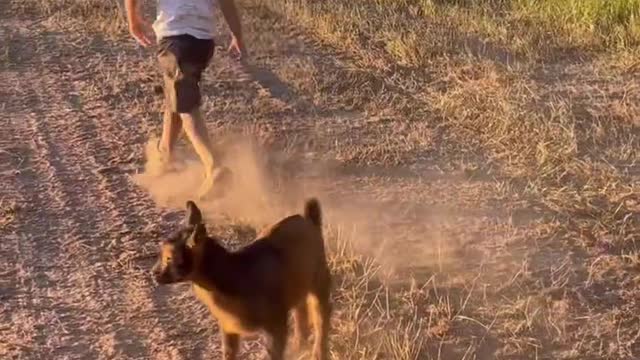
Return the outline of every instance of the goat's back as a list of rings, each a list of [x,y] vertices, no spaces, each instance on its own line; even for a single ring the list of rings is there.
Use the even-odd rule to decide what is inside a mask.
[[[257,241],[267,242],[280,252],[282,261],[280,273],[282,277],[281,282],[284,286],[288,298],[298,298],[308,292],[314,282],[319,271],[323,271],[326,265],[324,241],[321,228],[308,219],[299,215],[292,215],[264,230]]]

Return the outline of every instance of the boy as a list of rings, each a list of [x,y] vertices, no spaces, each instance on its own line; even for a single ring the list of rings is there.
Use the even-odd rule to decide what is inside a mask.
[[[158,46],[157,58],[164,80],[164,112],[162,136],[158,145],[161,166],[166,168],[170,165],[176,141],[182,127],[204,166],[206,178],[198,191],[198,197],[204,197],[215,185],[219,185],[231,174],[227,168],[215,168],[211,145],[205,122],[200,112],[201,98],[199,83],[202,73],[208,65],[214,53],[214,33],[215,29],[214,6],[217,1],[232,34],[232,38],[229,50],[239,57],[245,54],[239,17],[233,0],[157,0],[157,18],[151,27],[145,20],[139,10],[139,0],[125,0],[130,33],[144,47],[151,45],[155,36]]]

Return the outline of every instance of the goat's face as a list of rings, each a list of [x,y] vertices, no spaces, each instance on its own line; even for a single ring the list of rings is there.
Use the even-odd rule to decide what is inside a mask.
[[[152,270],[156,281],[160,284],[168,284],[186,281],[193,270],[193,249],[186,245],[193,232],[194,228],[187,228],[179,231],[169,239],[161,241],[158,259]]]
[[[201,213],[194,203],[190,201],[187,204],[187,226],[181,229],[168,239],[163,240],[160,244],[158,259],[152,270],[153,275],[159,284],[169,284],[183,282],[189,280],[195,269],[195,260],[199,245],[202,243],[202,238],[206,237],[206,230],[202,221]]]

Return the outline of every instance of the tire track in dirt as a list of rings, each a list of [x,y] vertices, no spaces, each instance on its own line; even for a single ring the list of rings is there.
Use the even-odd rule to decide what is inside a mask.
[[[82,150],[101,180],[105,193],[110,195],[114,217],[128,220],[112,231],[123,234],[123,238],[110,250],[121,253],[120,261],[127,280],[125,284],[127,292],[125,299],[130,308],[136,309],[136,318],[126,323],[145,339],[152,355],[176,358],[197,358],[218,347],[217,342],[211,343],[214,338],[215,326],[205,308],[198,303],[189,290],[182,286],[158,288],[152,291],[154,287],[148,274],[151,263],[148,254],[154,257],[158,239],[172,230],[176,221],[160,216],[162,212],[154,208],[127,177],[127,172],[131,169],[130,160],[145,139],[138,134],[144,134],[148,123],[131,116],[131,104],[141,99],[127,99],[130,94],[115,85],[136,83],[135,78],[139,73],[127,71],[125,69],[144,67],[145,63],[136,63],[135,57],[114,56],[111,44],[92,49],[83,60],[88,71],[86,75],[78,74],[73,81],[75,92],[82,94],[81,99],[70,99],[84,120],[83,129],[89,131],[93,140],[90,146],[84,146]],[[148,112],[142,116],[152,116]]]
[[[48,235],[38,245],[57,250],[56,254],[27,249],[11,250],[28,254],[24,261],[39,261],[39,255],[56,260],[50,267],[56,282],[41,284],[39,288],[30,292],[33,299],[47,298],[41,292],[55,292],[47,306],[52,309],[70,309],[70,314],[60,320],[71,333],[58,344],[53,342],[41,354],[56,348],[62,354],[75,358],[195,358],[211,352],[214,327],[209,316],[184,287],[154,291],[148,272],[150,264],[146,255],[154,255],[158,238],[169,230],[171,225],[127,180],[128,162],[141,144],[127,141],[136,134],[144,132],[145,122],[123,122],[119,97],[104,90],[104,85],[97,82],[101,74],[117,76],[118,66],[112,52],[94,48],[78,49],[69,44],[79,40],[51,33],[36,26],[23,34],[25,39],[34,43],[37,67],[19,67],[30,72],[28,77],[16,76],[14,86],[35,99],[32,104],[18,106],[19,99],[9,99],[9,103],[17,106],[12,112],[25,119],[24,138],[35,138],[30,150],[43,164],[36,183],[47,184],[47,198],[25,200],[41,210],[36,216],[51,222],[57,230],[30,227],[26,230]],[[44,342],[58,341],[58,335],[44,334]],[[20,178],[20,184],[30,184]],[[23,223],[29,223],[30,219],[21,219]]]
[[[0,117],[0,184],[0,212],[2,216],[0,220],[0,259],[0,324],[0,356],[7,358],[14,357],[27,347],[29,342],[35,337],[34,330],[28,324],[34,324],[36,314],[28,306],[28,295],[33,287],[23,273],[26,266],[23,254],[29,250],[20,251],[21,244],[18,233],[20,217],[18,211],[20,206],[28,203],[20,190],[20,184],[32,182],[27,180],[26,172],[31,166],[27,153],[28,146],[21,146],[15,145],[25,141],[17,132],[10,118],[3,113]],[[4,106],[3,111],[12,111],[11,107]]]
[[[116,219],[126,219],[112,228],[111,233],[118,233],[123,237],[119,240],[114,239],[114,243],[110,250],[120,254],[118,261],[119,269],[125,276],[125,293],[124,300],[130,310],[134,310],[133,318],[125,318],[125,322],[135,330],[143,338],[151,353],[158,357],[168,353],[173,358],[192,358],[189,354],[194,344],[192,330],[193,324],[186,319],[192,304],[185,303],[184,299],[172,303],[169,289],[153,291],[154,286],[148,273],[151,265],[147,258],[155,255],[157,240],[171,230],[170,225],[138,193],[118,164],[119,160],[113,154],[123,153],[117,149],[123,145],[130,151],[134,151],[129,144],[122,144],[111,139],[127,139],[131,134],[141,132],[141,123],[135,120],[124,122],[111,118],[104,121],[104,114],[114,113],[115,104],[106,102],[98,96],[93,98],[89,95],[83,99],[89,106],[78,104],[77,109],[85,121],[80,131],[90,131],[93,140],[90,146],[83,146],[82,150],[101,183],[100,191],[110,200],[106,206]],[[84,93],[96,84],[79,80],[74,82],[79,92]],[[113,58],[103,57],[96,66],[117,69]],[[185,289],[174,289],[182,293]],[[93,79],[92,75],[85,79]]]
[[[56,280],[38,283],[35,289],[27,290],[35,301],[48,300],[46,307],[53,312],[68,309],[60,320],[70,332],[66,339],[59,339],[59,333],[40,333],[39,349],[46,341],[48,348],[63,354],[82,358],[119,357],[126,354],[133,357],[147,357],[145,345],[140,342],[141,335],[132,333],[117,320],[120,315],[132,313],[131,309],[121,306],[120,299],[125,292],[121,286],[127,283],[117,267],[118,259],[111,255],[110,242],[113,228],[117,228],[125,217],[114,211],[115,205],[108,200],[115,194],[107,192],[90,166],[96,163],[87,162],[84,153],[96,136],[82,127],[83,121],[63,99],[62,94],[73,93],[72,89],[65,87],[63,79],[71,74],[62,64],[41,57],[43,71],[32,72],[29,77],[15,77],[15,86],[26,91],[35,101],[14,112],[14,116],[23,119],[26,128],[16,137],[33,140],[31,150],[39,165],[35,182],[48,187],[39,193],[49,197],[29,198],[29,189],[23,189],[25,201],[39,211],[33,214],[43,221],[54,222],[42,226],[36,221],[25,230],[25,234],[33,235],[34,241],[21,241],[22,247],[16,251],[24,256],[23,265],[37,277],[42,273],[35,265],[27,262],[54,261],[47,270]],[[60,39],[44,36],[44,42],[35,46],[46,49],[46,53],[71,53],[57,46]],[[34,42],[42,42],[37,37],[45,31],[32,33]],[[17,183],[31,185],[23,178]],[[29,219],[23,219],[21,223],[30,223]],[[37,240],[37,250],[32,248]],[[48,352],[44,348],[42,356]],[[19,99],[10,102],[16,104]]]
[[[18,147],[19,153],[26,160],[16,173],[14,189],[8,194],[21,204],[18,225],[13,238],[13,248],[7,256],[15,259],[15,301],[19,306],[19,311],[7,310],[12,312],[13,334],[18,336],[17,342],[21,347],[14,355],[21,358],[26,355],[41,358],[54,354],[73,353],[89,357],[97,356],[77,332],[83,325],[84,320],[73,303],[60,306],[60,299],[65,298],[74,290],[74,285],[67,276],[71,269],[68,256],[71,251],[83,251],[81,241],[66,245],[63,240],[68,233],[67,222],[58,215],[68,204],[69,200],[60,180],[66,176],[65,169],[61,167],[56,151],[52,149],[45,133],[41,129],[41,116],[37,116],[40,99],[38,93],[28,86],[18,86],[22,91],[10,102],[14,105],[8,109],[13,117],[8,128],[13,134],[9,137],[14,147],[18,144],[27,142],[24,147]],[[27,85],[37,80],[25,74],[11,78],[16,85]],[[25,335],[29,338],[19,339]]]
[[[113,356],[131,352],[141,357],[144,352],[144,345],[133,342],[140,338],[128,332],[127,327],[117,327],[120,313],[127,313],[127,309],[118,305],[120,296],[123,291],[122,286],[126,281],[115,265],[117,260],[111,246],[113,230],[123,220],[113,216],[113,211],[104,203],[110,197],[103,190],[98,178],[90,172],[91,163],[84,153],[84,146],[93,142],[91,133],[77,126],[84,121],[67,109],[60,112],[50,112],[42,131],[52,134],[52,139],[58,146],[57,152],[64,158],[64,165],[76,178],[63,178],[64,187],[70,199],[66,208],[58,215],[66,218],[67,228],[76,235],[69,239],[69,243],[75,243],[87,239],[92,239],[87,244],[90,248],[75,260],[75,279],[80,288],[77,301],[83,304],[83,313],[87,314],[94,345],[98,347],[101,355]],[[54,103],[64,104],[63,99],[55,94],[49,94]],[[66,123],[63,131],[50,131],[55,128],[54,123]]]
[[[49,102],[62,109],[50,112],[47,119],[45,132],[54,134],[56,143],[67,167],[75,174],[80,174],[77,179],[66,179],[66,186],[79,188],[69,189],[72,207],[80,209],[82,213],[66,212],[70,229],[86,229],[79,233],[92,239],[92,248],[80,261],[78,281],[89,277],[93,283],[83,285],[85,313],[92,313],[93,343],[97,343],[102,356],[130,357],[137,358],[176,353],[163,330],[181,322],[171,319],[158,323],[147,274],[148,269],[133,268],[131,261],[138,249],[137,243],[143,238],[137,228],[151,224],[139,221],[147,209],[138,200],[126,195],[127,190],[132,190],[122,176],[113,181],[103,173],[110,157],[100,155],[107,154],[121,143],[110,144],[112,148],[106,147],[104,139],[116,139],[120,134],[104,134],[109,130],[97,126],[108,111],[96,104],[87,109],[82,109],[81,99],[84,94],[79,94],[77,89],[65,85],[75,83],[79,79],[96,75],[72,70],[84,67],[78,63],[52,64],[46,66],[61,73],[42,74],[44,79],[54,79],[65,74],[72,77],[62,84],[55,82],[40,84],[39,88],[55,89],[47,95]],[[63,131],[55,131],[58,126],[64,127]],[[155,218],[147,212],[146,217]],[[70,39],[56,39],[60,42]]]

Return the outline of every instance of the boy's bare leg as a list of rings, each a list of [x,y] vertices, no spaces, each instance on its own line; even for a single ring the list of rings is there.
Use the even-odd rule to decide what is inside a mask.
[[[169,109],[165,109],[163,117],[163,126],[161,138],[158,147],[164,158],[163,160],[168,164],[173,160],[174,149],[182,127],[182,122],[178,113],[171,112]]]
[[[194,109],[191,113],[181,113],[180,116],[185,133],[190,141],[203,164],[205,169],[205,175],[208,176],[212,173],[214,165],[213,155],[211,149],[211,143],[208,136],[207,130],[202,117],[201,113],[198,109]]]
[[[175,146],[182,127],[182,122],[179,115],[167,109],[163,115],[163,125],[162,134],[160,139],[155,138],[150,140],[145,150],[146,154],[147,162],[145,166],[145,172],[153,176],[160,176],[175,169],[173,160]]]
[[[204,167],[205,173],[205,179],[198,192],[198,197],[203,197],[209,193],[215,185],[219,185],[223,186],[222,181],[224,176],[230,175],[228,169],[224,168],[219,169],[215,167],[214,159],[212,151],[212,146],[204,120],[199,109],[195,109],[190,113],[181,113],[180,116],[185,133],[191,142]]]

